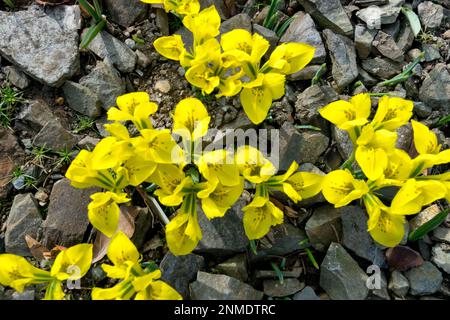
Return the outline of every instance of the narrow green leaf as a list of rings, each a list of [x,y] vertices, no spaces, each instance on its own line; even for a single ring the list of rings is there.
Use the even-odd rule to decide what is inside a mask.
[[[102,15],[102,9],[101,4],[98,0],[94,0],[94,6],[95,10],[99,17],[103,16]]]
[[[321,131],[321,129],[317,127],[310,125],[296,125],[294,126],[298,129],[304,129],[317,131]]]
[[[106,21],[104,20],[99,21],[96,25],[91,26],[88,30],[83,36],[80,46],[82,48],[86,48],[92,40],[96,37],[98,33],[102,31],[106,24]]]
[[[446,208],[448,209],[442,211],[430,220],[409,234],[408,239],[410,241],[416,241],[420,239],[425,235],[436,228],[437,227],[443,222],[444,222],[449,212],[450,208]]]
[[[326,63],[325,63],[321,65],[319,69],[318,69],[311,82],[311,86],[318,84],[322,76],[326,73],[327,69],[327,67]]]
[[[12,9],[14,9],[15,5],[13,1],[11,0],[3,0],[4,3]]]
[[[94,18],[96,22],[98,22],[102,19],[100,15],[98,15],[94,7],[85,0],[79,0],[79,4]]]
[[[253,254],[257,255],[258,254],[257,251],[257,247],[256,242],[255,240],[251,240],[249,241],[251,252],[252,250]]]
[[[309,248],[305,248],[305,250],[309,259],[313,265],[317,270],[319,270],[319,266],[312,253],[310,249]]]
[[[273,16],[277,10],[279,3],[282,0],[272,0],[269,9],[268,13],[263,23],[263,26],[270,29],[268,26],[269,21],[273,18]]]
[[[284,21],[284,22],[278,29],[276,32],[277,36],[280,38],[282,37],[294,19],[294,17],[291,17]]]
[[[405,16],[406,16],[408,20],[412,30],[415,37],[420,33],[421,29],[421,24],[419,18],[415,12],[409,8],[405,7],[402,7],[401,11],[402,11]]]
[[[279,280],[280,284],[284,284],[284,276],[282,272],[278,266],[274,263],[272,261],[271,265]]]

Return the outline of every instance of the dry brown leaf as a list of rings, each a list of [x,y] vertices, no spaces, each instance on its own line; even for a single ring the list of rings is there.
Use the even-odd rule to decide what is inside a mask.
[[[57,255],[62,251],[66,249],[66,247],[60,246],[56,246],[48,252],[46,252],[44,253],[44,257],[48,260],[55,260]]]
[[[134,222],[137,215],[138,211],[137,207],[133,207],[121,206],[119,219],[118,230],[121,231],[130,239],[133,235],[135,230],[135,226]],[[106,236],[101,232],[97,232],[93,247],[93,257],[92,264],[93,264],[99,261],[106,255],[109,244],[111,239]]]
[[[51,252],[44,246],[39,242],[29,235],[27,235],[29,234],[25,235],[25,240],[30,251],[32,255],[36,260],[41,261],[47,259],[45,256]]]

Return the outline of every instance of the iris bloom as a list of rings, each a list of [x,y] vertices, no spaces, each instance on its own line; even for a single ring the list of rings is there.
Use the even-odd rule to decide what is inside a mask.
[[[41,270],[33,266],[23,257],[11,254],[0,254],[0,284],[4,286],[9,286],[19,292],[23,292],[26,286],[40,284],[47,284],[44,300],[62,300],[65,296],[62,286],[62,282],[68,280],[72,281],[81,279],[89,270],[92,259],[92,244],[80,244],[61,251],[57,256],[50,271]]]
[[[322,192],[326,200],[331,203],[337,208],[338,207],[346,206],[353,201],[359,199],[370,191],[365,181],[355,179],[351,173],[347,170],[336,170],[329,173],[324,179],[322,187]]]
[[[130,200],[125,193],[118,194],[111,192],[99,192],[91,195],[91,201],[88,206],[88,216],[89,220],[94,227],[104,234],[109,237],[113,236],[117,229],[119,220],[120,213],[119,204],[129,202]]]
[[[161,276],[161,271],[157,270],[151,272],[143,269],[140,265],[141,257],[136,247],[126,235],[119,231],[111,240],[110,244],[107,251],[107,256],[113,265],[106,264],[102,264],[102,268],[106,273],[108,277],[123,280],[111,288],[104,289],[95,287],[92,291],[92,300],[128,300],[135,296],[135,300],[182,300],[181,296],[170,286],[159,279]]]

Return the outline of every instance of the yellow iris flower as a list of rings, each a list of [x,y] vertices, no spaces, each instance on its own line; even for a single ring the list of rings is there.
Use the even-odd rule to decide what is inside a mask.
[[[38,284],[46,284],[46,292],[43,300],[62,300],[65,296],[62,286],[62,282],[68,280],[77,280],[82,278],[89,270],[92,259],[92,250],[93,246],[90,244],[80,244],[63,250],[58,254],[52,266],[50,271],[42,270],[33,266],[23,257],[11,254],[0,254],[0,284],[4,286],[8,286],[22,293],[26,286]]]

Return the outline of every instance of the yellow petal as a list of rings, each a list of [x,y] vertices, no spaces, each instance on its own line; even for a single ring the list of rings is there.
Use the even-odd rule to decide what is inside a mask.
[[[119,220],[120,210],[118,205],[112,197],[112,193],[108,192],[106,193],[96,193],[90,196],[93,200],[88,206],[88,214],[89,220],[94,227],[104,234],[109,237],[113,236],[117,228]]]
[[[288,178],[287,182],[290,183],[300,196],[304,199],[306,199],[314,196],[320,192],[322,188],[322,183],[324,179],[324,176],[318,174],[306,172],[298,172]]]
[[[383,149],[363,146],[358,146],[356,150],[355,157],[362,170],[366,176],[370,180],[376,180],[382,176],[386,167],[387,169],[388,160],[386,152]]]
[[[168,36],[160,37],[153,42],[153,44],[157,52],[163,56],[169,59],[178,61],[184,49],[184,46],[181,35],[172,35]]]
[[[259,124],[264,121],[272,104],[272,95],[271,91],[268,87],[264,86],[249,88],[245,88],[241,91],[240,96],[240,101],[246,114],[251,121],[255,124]]]
[[[274,69],[283,74],[287,75],[295,73],[299,71],[305,67],[312,59],[315,52],[315,48],[307,44],[301,43],[283,43],[275,48],[270,57],[266,65],[272,69]],[[285,63],[281,64],[283,68],[279,68],[279,61],[284,61]]]
[[[381,128],[392,131],[407,123],[412,116],[413,108],[413,103],[414,102],[397,97],[384,96],[380,98],[377,111],[372,121],[372,125],[377,129],[381,129]]]
[[[423,124],[414,120],[411,120],[413,130],[414,142],[415,147],[419,154],[437,154],[440,150],[441,146],[438,143],[436,135],[426,126]]]
[[[89,270],[91,265],[93,252],[93,244],[79,244],[66,249],[60,252],[56,258],[53,265],[51,269],[51,275],[61,281],[69,279],[72,280],[76,280],[84,277]]]
[[[107,255],[110,261],[116,266],[121,266],[127,261],[133,263],[139,262],[140,255],[136,247],[130,239],[121,231],[118,231],[111,240],[110,244],[107,251]]]
[[[270,202],[268,198],[264,201],[262,206],[259,205],[262,203],[255,203],[254,201],[242,209],[244,213],[243,219],[244,229],[247,236],[250,240],[259,239],[266,235],[269,231],[271,226],[274,226],[283,223],[283,212],[277,207]]]
[[[197,162],[198,167],[201,174],[208,180],[212,180],[217,179],[225,186],[234,186],[240,184],[239,171],[237,167],[231,154],[225,150],[215,150],[213,151],[204,153]]]
[[[105,289],[101,288],[93,288],[91,295],[92,300],[129,300],[135,293],[132,283],[131,278],[126,280],[122,281],[110,288]]]
[[[322,192],[326,200],[331,203],[338,207],[344,206],[348,204],[354,200],[358,199],[369,192],[369,188],[364,181],[355,179],[348,170],[336,170],[329,173],[324,179],[322,188]]]
[[[176,106],[173,118],[174,121],[173,126],[173,131],[176,133],[182,132],[183,130],[187,130],[190,134],[190,140],[194,141],[207,134],[208,127],[210,120],[208,113],[205,107],[201,101],[195,98],[187,98],[180,101]],[[182,133],[180,135],[184,136]]]
[[[49,283],[49,284],[46,289],[44,300],[63,300],[65,296],[64,292],[62,288],[62,284],[60,280],[54,280]]]

